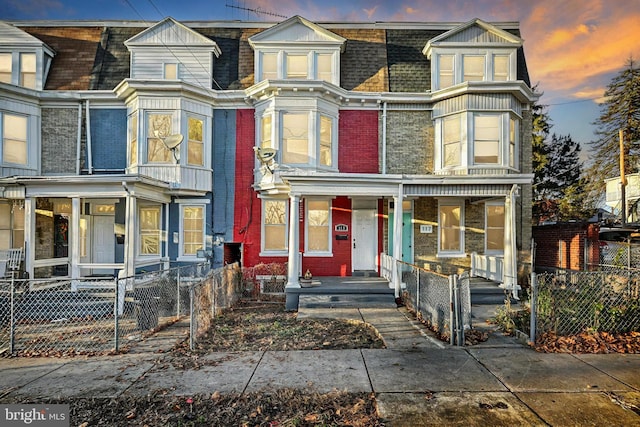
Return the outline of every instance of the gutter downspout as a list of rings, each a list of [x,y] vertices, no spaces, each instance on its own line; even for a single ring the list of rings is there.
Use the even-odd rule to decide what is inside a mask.
[[[86,99],[86,105],[85,103],[86,111],[86,130],[87,152],[88,166],[89,174],[93,174],[92,151],[91,137],[90,114],[90,101]]]
[[[82,101],[80,101],[78,105],[77,133],[77,139],[76,162],[76,175],[80,175],[81,163],[81,138],[82,116]]]
[[[386,158],[386,154],[387,144],[386,140],[387,132],[387,120],[386,122],[387,114],[387,101],[383,102],[382,123],[382,173],[383,175],[387,173]]]

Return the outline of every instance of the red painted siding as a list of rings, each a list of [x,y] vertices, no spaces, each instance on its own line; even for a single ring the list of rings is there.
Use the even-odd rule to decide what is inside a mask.
[[[373,111],[341,110],[339,121],[339,171],[343,173],[379,173],[378,139],[378,111]]]

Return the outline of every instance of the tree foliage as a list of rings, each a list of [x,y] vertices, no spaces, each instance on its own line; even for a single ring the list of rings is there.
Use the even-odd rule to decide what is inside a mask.
[[[601,201],[605,193],[605,179],[620,176],[620,160],[619,131],[623,129],[625,143],[624,147],[625,173],[634,173],[640,171],[640,144],[630,144],[640,141],[640,67],[630,58],[623,69],[611,80],[604,94],[605,101],[600,105],[601,114],[594,123],[596,127],[595,135],[598,138],[590,143],[594,151],[593,161],[587,171],[585,185],[591,199]]]

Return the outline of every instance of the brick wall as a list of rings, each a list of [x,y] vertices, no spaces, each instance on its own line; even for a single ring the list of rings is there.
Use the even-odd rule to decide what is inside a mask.
[[[378,173],[379,169],[378,148],[378,111],[367,111],[341,110],[339,124],[339,155],[338,166],[341,173]]]
[[[585,239],[595,242],[598,242],[599,225],[591,223],[584,223],[561,223],[549,225],[536,226],[532,228],[532,234],[536,245],[535,252],[535,269],[558,268],[576,270],[581,270],[585,269],[585,261],[584,257],[585,249]],[[598,248],[597,244],[591,247]],[[598,259],[596,253],[594,259]]]
[[[77,108],[42,108],[42,144],[41,167],[43,175],[75,174],[76,166],[77,134],[77,128],[78,112]]]
[[[434,136],[433,124],[430,111],[387,111],[387,173],[398,174],[404,173],[409,174],[427,174],[433,171]]]

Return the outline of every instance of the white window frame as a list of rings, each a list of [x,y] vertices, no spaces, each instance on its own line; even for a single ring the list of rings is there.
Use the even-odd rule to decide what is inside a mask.
[[[38,55],[34,52],[19,52],[19,85],[26,88],[33,89],[37,89],[38,85]],[[27,55],[32,56],[34,69],[28,72],[24,70],[25,61],[23,57]],[[26,86],[25,82],[25,75],[33,76],[33,85]]]
[[[492,55],[492,60],[491,64],[492,72],[492,81],[507,81],[511,80],[510,75],[511,77],[511,61],[510,59],[511,55],[507,54],[496,53]],[[503,72],[498,72],[496,58],[506,59],[506,70]]]
[[[6,75],[8,75],[8,82],[5,78],[5,81],[0,80],[0,82],[11,84],[13,83],[13,54],[10,52],[0,52],[0,56],[8,58],[8,68],[1,72]]]
[[[332,247],[332,200],[325,198],[305,198],[305,222],[304,220],[305,228],[305,256],[333,256]],[[313,202],[327,202],[327,208],[328,222],[327,227],[327,250],[314,250],[309,247],[309,229],[310,225],[309,221],[310,217],[309,212],[309,205]]]
[[[206,248],[206,203],[179,203],[179,210],[180,211],[179,218],[179,254],[178,261],[185,260],[193,261],[198,259],[197,256],[197,251],[191,255],[184,252],[185,238],[185,227],[184,229],[185,211],[186,208],[195,208],[202,209],[202,224],[201,243],[202,243],[201,250]]]
[[[474,83],[493,81],[509,82],[515,81],[517,77],[516,73],[517,65],[516,49],[496,48],[492,49],[479,48],[481,49],[459,49],[448,48],[434,50],[432,57],[432,69],[431,73],[432,83],[432,90],[440,90],[468,81],[465,77],[464,61],[466,57],[480,57],[484,58],[483,72],[483,78],[479,80],[473,80]],[[451,85],[445,85],[442,81],[443,71],[441,68],[441,58],[450,56],[453,57],[452,62],[453,69],[446,74],[452,73],[452,81]],[[507,57],[507,65],[506,76],[501,72],[496,80],[496,68],[495,57]]]
[[[438,54],[437,57],[437,64],[438,64],[436,76],[437,76],[436,87],[439,89],[441,89],[452,86],[456,84],[456,55],[452,54]],[[444,73],[442,67],[442,59],[446,57],[447,58],[451,58],[451,69]],[[443,76],[450,77],[452,83],[448,84],[443,83]]]
[[[473,113],[473,126],[472,130],[473,140],[471,144],[472,150],[471,158],[473,166],[506,166],[504,160],[504,142],[503,121],[504,116],[503,114],[483,113]],[[497,158],[495,162],[476,162],[476,157],[478,146],[483,143],[496,143],[497,145],[495,154]],[[478,135],[477,128],[478,118],[490,118],[497,123],[496,132],[491,139],[484,138],[480,140]]]
[[[442,258],[454,258],[466,256],[465,249],[465,205],[464,200],[454,199],[450,200],[438,200],[438,226],[437,257]],[[460,209],[459,237],[460,247],[456,250],[441,250],[443,227],[441,223],[441,209],[444,207],[456,207]]]
[[[462,75],[461,81],[465,82],[468,81],[472,81],[476,82],[481,81],[487,81],[487,74],[486,70],[487,66],[487,59],[486,55],[478,54],[462,54]],[[481,72],[472,72],[467,70],[466,61],[468,59],[481,59],[482,63]],[[470,80],[469,77],[474,77]]]
[[[27,115],[14,113],[12,112],[0,111],[0,164],[6,165],[11,167],[26,168],[31,168],[31,154],[30,156],[32,141],[31,142],[30,121],[31,116]],[[5,159],[5,138],[5,126],[5,117],[7,116],[17,117],[25,120],[25,133],[24,148],[25,162],[23,163],[10,162]],[[22,141],[14,138],[11,140]]]
[[[320,80],[327,81],[335,85],[339,85],[339,50],[321,49],[312,48],[308,49],[289,49],[283,48],[281,49],[258,50],[255,55],[256,61],[254,69],[255,79],[255,83],[265,80],[281,79],[285,80],[289,79],[306,80]],[[306,72],[305,76],[289,77],[288,62],[290,56],[302,56],[306,57]],[[331,68],[329,72],[324,72],[324,75],[320,76],[319,63],[320,56],[328,56]],[[276,62],[274,71],[269,70],[268,75],[265,66],[265,55],[274,56]]]
[[[491,202],[485,202],[484,215],[485,222],[484,227],[485,232],[484,245],[484,253],[488,255],[500,255],[504,254],[504,243],[505,221],[506,213],[505,209],[506,209],[504,201],[491,201]],[[495,249],[488,249],[488,237],[487,239],[489,227],[488,222],[489,215],[488,211],[490,207],[497,207],[500,206],[503,208],[503,218],[502,227],[491,227],[496,229],[501,228],[503,232],[503,236],[502,249],[497,250]]]
[[[261,251],[260,256],[288,256],[289,238],[289,221],[290,223],[289,212],[289,199],[275,198],[261,198]],[[284,213],[284,236],[285,240],[283,249],[272,249],[266,248],[266,228],[267,226],[266,221],[265,208],[267,202],[277,202],[284,203],[285,212]]]
[[[163,241],[162,237],[163,233],[163,206],[160,204],[152,204],[146,205],[147,204],[138,206],[138,217],[137,226],[138,240],[139,242],[136,249],[138,256],[142,258],[159,258],[162,256],[163,248]],[[157,231],[158,245],[158,253],[144,253],[142,249],[143,245],[143,236],[146,235],[152,236],[155,234],[150,232],[143,233],[142,224],[142,212],[146,210],[152,210],[150,209],[158,210],[158,227]]]
[[[507,166],[515,170],[519,170],[519,140],[520,124],[520,120],[512,115],[510,115],[509,118],[508,133],[507,162]]]

